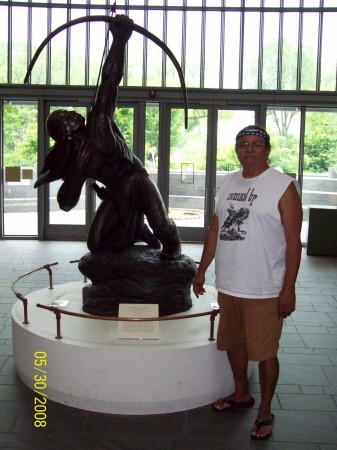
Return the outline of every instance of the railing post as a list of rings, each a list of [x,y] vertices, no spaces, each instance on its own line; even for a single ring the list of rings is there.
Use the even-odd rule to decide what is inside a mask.
[[[56,316],[57,326],[57,334],[55,338],[56,339],[62,339],[61,330],[61,315],[60,311],[57,308],[53,308],[53,312],[54,312]]]
[[[210,336],[209,341],[214,341],[214,326],[215,318],[218,313],[218,310],[214,310],[210,315]]]
[[[49,289],[53,289],[52,273],[52,271],[50,267],[50,265],[46,265],[43,267],[45,267],[49,274]]]
[[[29,324],[28,317],[28,302],[27,298],[23,297],[20,293],[17,293],[16,296],[23,302],[24,310],[24,320],[23,324]]]

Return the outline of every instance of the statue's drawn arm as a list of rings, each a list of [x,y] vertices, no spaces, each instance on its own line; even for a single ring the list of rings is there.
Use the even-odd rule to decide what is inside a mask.
[[[44,48],[52,38],[62,31],[74,25],[82,23],[104,21],[102,22],[112,23],[115,19],[114,17],[102,16],[86,16],[70,21],[63,25],[57,28],[47,36],[37,49],[28,67],[24,82],[27,83],[36,61]],[[133,24],[133,30],[141,34],[156,43],[169,57],[177,70],[181,85],[182,90],[185,118],[185,128],[187,128],[188,121],[187,110],[187,92],[184,77],[180,66],[174,55],[164,42],[163,42],[158,38],[147,30],[139,25]]]
[[[96,97],[92,109],[92,113],[102,113],[110,118],[113,114],[116,107],[116,102],[119,85],[123,76],[123,72],[125,56],[125,47],[132,33],[133,21],[124,16],[116,16],[110,24],[110,30],[113,36],[113,41],[103,66],[101,83],[98,88]]]

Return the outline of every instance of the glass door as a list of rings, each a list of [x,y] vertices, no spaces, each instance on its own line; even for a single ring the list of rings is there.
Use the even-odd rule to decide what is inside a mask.
[[[2,179],[3,201],[3,235],[7,237],[24,236],[28,236],[37,237],[38,231],[37,190],[33,188],[37,177],[38,131],[37,121],[38,115],[37,102],[8,101],[3,102],[3,174]]]
[[[208,109],[204,108],[189,108],[188,113],[188,129],[184,129],[184,110],[180,108],[171,108],[170,113],[170,139],[169,172],[168,207],[169,217],[173,219],[178,227],[182,240],[202,240],[206,224],[206,213],[207,209],[206,200],[206,182],[207,150],[208,128]]]
[[[308,231],[309,210],[311,207],[320,210],[336,210],[337,206],[337,139],[336,135],[337,125],[337,108],[307,108],[305,118],[304,152],[302,201],[303,207],[303,237],[302,242],[307,243]],[[327,229],[322,222],[321,232],[323,236]],[[337,235],[337,230],[334,229],[335,235]]]

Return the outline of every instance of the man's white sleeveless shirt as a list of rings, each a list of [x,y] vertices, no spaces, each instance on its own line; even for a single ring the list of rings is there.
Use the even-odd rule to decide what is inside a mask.
[[[223,177],[216,200],[215,212],[219,220],[219,231],[215,259],[216,287],[218,291],[234,296],[248,298],[274,298],[278,296],[282,287],[285,269],[285,253],[286,245],[284,231],[278,207],[279,201],[290,183],[295,181],[292,178],[272,168],[268,169],[258,176],[253,178],[244,178],[241,171],[232,173]]]

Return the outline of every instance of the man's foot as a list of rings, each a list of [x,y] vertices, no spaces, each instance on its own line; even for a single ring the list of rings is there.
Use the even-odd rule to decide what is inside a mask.
[[[218,412],[221,412],[230,411],[234,409],[250,408],[254,405],[255,401],[253,397],[246,401],[237,401],[233,400],[230,396],[223,398],[216,401],[213,405],[213,409]]]
[[[254,426],[251,433],[251,439],[254,440],[266,440],[270,438],[272,434],[272,428],[274,419],[274,415],[272,414],[271,413],[271,417],[266,419],[257,419],[254,424]]]

